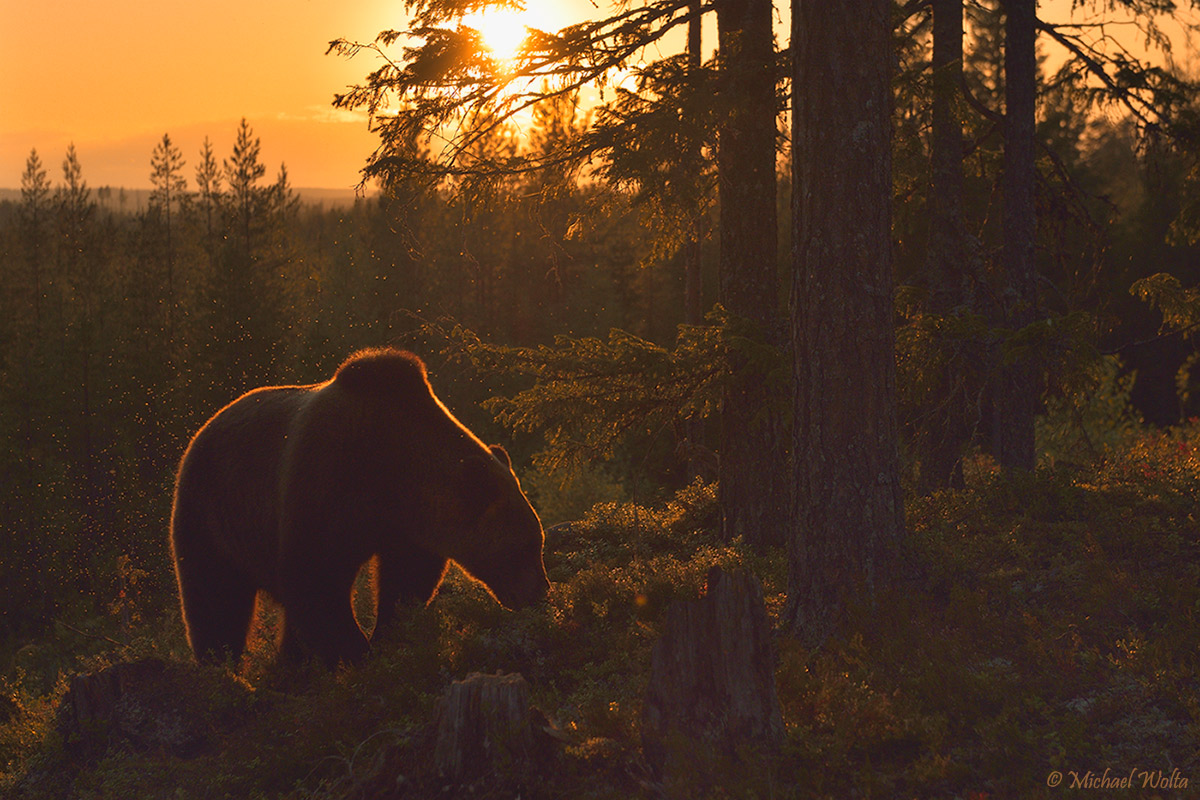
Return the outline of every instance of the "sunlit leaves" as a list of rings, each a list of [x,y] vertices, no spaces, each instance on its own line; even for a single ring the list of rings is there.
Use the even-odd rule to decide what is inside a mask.
[[[1130,290],[1133,295],[1148,303],[1162,314],[1164,329],[1175,331],[1190,329],[1200,326],[1200,288],[1185,289],[1177,277],[1167,273],[1159,273],[1134,282]]]
[[[716,75],[711,69],[690,70],[685,55],[676,55],[647,66],[638,73],[635,90],[617,87],[613,101],[596,109],[597,124],[590,137],[596,148],[608,153],[597,173],[614,185],[631,191],[656,231],[653,250],[646,255],[647,260],[671,255],[694,231],[693,220],[706,214],[715,199],[716,179],[712,154],[719,112],[714,103]]]

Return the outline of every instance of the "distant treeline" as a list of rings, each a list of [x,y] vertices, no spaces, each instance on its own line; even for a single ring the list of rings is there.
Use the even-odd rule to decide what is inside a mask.
[[[95,187],[95,198],[100,209],[114,212],[135,214],[144,212],[151,204],[153,189],[143,189],[107,186]],[[329,209],[353,206],[360,199],[377,196],[377,191],[362,191],[351,188],[342,189],[297,187],[293,190],[303,205],[322,206]],[[23,196],[19,188],[0,188],[0,203],[20,204]]]

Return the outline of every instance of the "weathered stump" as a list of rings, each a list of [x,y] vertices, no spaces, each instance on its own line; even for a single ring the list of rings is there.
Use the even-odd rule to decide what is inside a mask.
[[[761,587],[755,576],[743,572],[727,573],[715,566],[708,574],[705,596],[693,601],[676,601],[668,610],[662,636],[653,648],[651,676],[642,713],[643,754],[656,777],[670,783],[682,777],[693,783],[732,769],[754,765],[758,755],[775,751],[785,735],[774,675],[775,661]]]
[[[95,672],[74,676],[58,710],[57,727],[70,751],[85,758],[100,755],[112,744],[119,743],[137,750],[154,750],[185,758],[196,755],[208,745],[212,729],[218,721],[213,710],[206,706],[206,697],[197,696],[202,688],[210,692],[217,689],[198,676],[194,667],[147,658],[138,661],[118,664]]]
[[[443,697],[437,719],[434,750],[434,765],[444,777],[455,782],[467,782],[487,776],[521,776],[544,762],[550,743],[547,718],[531,705],[529,686],[520,674],[486,675],[472,672],[464,680],[454,682]]]

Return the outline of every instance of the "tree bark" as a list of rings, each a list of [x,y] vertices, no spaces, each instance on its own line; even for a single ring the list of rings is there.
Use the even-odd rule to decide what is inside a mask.
[[[934,315],[948,316],[969,301],[964,287],[969,278],[969,263],[963,219],[964,187],[962,130],[959,114],[959,98],[963,77],[963,0],[933,0],[932,105],[930,224],[926,268],[930,291],[929,308]],[[961,457],[971,432],[967,417],[965,383],[967,376],[958,352],[949,351],[939,377],[940,382],[914,436],[919,456],[919,487],[923,493],[939,488],[962,486]]]
[[[891,235],[891,3],[887,0],[846,3],[794,0],[792,12],[793,84],[793,181],[794,267],[792,332],[795,397],[793,432],[794,474],[797,496],[790,546],[789,597],[783,626],[813,645],[826,639],[850,596],[861,591],[871,593],[892,574],[904,525],[898,461]]]
[[[1003,304],[1005,326],[1015,332],[1032,323],[1036,314],[1036,291],[1034,265],[1034,247],[1037,227],[1035,153],[1036,71],[1036,0],[1006,0],[1005,91],[1006,98],[1003,191],[1003,238],[1002,257],[1007,283]],[[1026,358],[1001,365],[999,386],[995,398],[995,456],[1003,468],[1032,471],[1035,466],[1034,420],[1038,398],[1037,376],[1033,365]]]
[[[717,5],[721,90],[725,115],[718,138],[718,175],[720,214],[719,301],[735,319],[750,323],[750,336],[771,345],[781,345],[775,158],[776,110],[772,3],[768,0],[725,0]],[[786,479],[788,456],[783,416],[773,402],[765,375],[749,366],[747,354],[734,351],[730,356],[731,379],[723,398],[720,450],[719,490],[725,538],[745,537],[750,543],[783,543],[791,492]]]

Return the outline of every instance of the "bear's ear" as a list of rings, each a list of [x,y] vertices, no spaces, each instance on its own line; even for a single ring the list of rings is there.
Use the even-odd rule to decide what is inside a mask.
[[[494,456],[507,468],[511,471],[512,467],[510,458],[506,450],[501,445],[490,445],[489,449]]]

